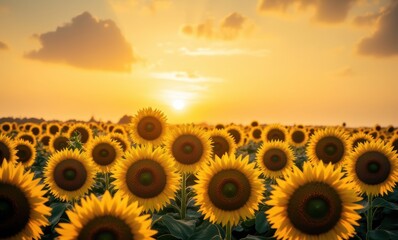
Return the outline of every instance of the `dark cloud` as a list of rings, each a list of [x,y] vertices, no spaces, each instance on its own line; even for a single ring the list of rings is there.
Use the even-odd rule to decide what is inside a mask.
[[[0,41],[0,50],[7,50],[8,48],[8,47],[5,43]]]
[[[371,36],[364,38],[359,42],[358,47],[358,53],[362,55],[368,55],[378,57],[386,57],[391,56],[398,55],[398,0],[393,0],[389,6],[383,11],[378,21],[378,25],[376,30]]]
[[[360,26],[370,26],[374,24],[380,16],[381,16],[382,12],[379,12],[375,13],[367,13],[367,14],[355,17],[353,21],[355,25]]]
[[[260,12],[275,11],[286,12],[289,8],[293,7],[299,10],[306,10],[309,6],[315,9],[314,19],[320,22],[333,23],[343,22],[346,18],[350,9],[358,0],[259,0],[258,9]]]
[[[182,27],[182,33],[189,36],[193,36],[199,38],[213,39],[220,40],[232,40],[236,39],[245,34],[251,29],[251,25],[246,17],[238,13],[233,12],[221,20],[219,24],[214,24],[213,21],[208,19],[204,22],[196,25],[192,25],[188,24]]]
[[[39,50],[29,52],[26,57],[48,62],[59,62],[82,68],[91,69],[97,69],[111,71],[131,71],[131,65],[135,60],[131,46],[123,36],[120,30],[112,20],[97,20],[89,12],[85,12],[73,18],[71,22],[59,27],[54,31],[41,34],[37,36],[42,46]]]

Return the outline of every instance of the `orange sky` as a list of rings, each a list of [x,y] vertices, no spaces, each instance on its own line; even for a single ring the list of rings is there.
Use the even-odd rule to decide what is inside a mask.
[[[93,115],[96,119],[116,121],[125,114],[134,115],[138,109],[150,106],[161,109],[168,116],[169,122],[249,123],[254,120],[264,123],[335,125],[345,122],[350,126],[398,125],[398,80],[398,0],[235,0],[205,1],[159,0],[23,1],[1,0],[0,8],[0,117],[39,117],[63,120],[72,119],[88,120]]]

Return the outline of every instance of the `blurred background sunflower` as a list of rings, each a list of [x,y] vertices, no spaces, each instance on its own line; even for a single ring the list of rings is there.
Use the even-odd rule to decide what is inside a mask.
[[[285,141],[287,140],[288,133],[286,129],[283,125],[279,124],[270,124],[272,125],[268,125],[265,127],[261,137],[263,141],[267,142],[268,141],[276,140]]]
[[[222,157],[222,155],[227,154],[232,155],[230,154],[234,154],[236,149],[236,145],[232,136],[224,129],[215,129],[209,132],[211,142],[212,150],[212,158],[214,158],[214,156]]]
[[[231,125],[226,128],[226,129],[229,134],[233,137],[234,141],[237,146],[238,147],[242,145],[243,143],[244,133],[242,129],[239,125]]]
[[[50,138],[49,147],[50,151],[53,153],[63,150],[68,148],[69,144],[69,139],[67,136],[59,134],[58,134]]]
[[[308,140],[308,135],[306,131],[302,128],[296,127],[291,127],[288,134],[288,140],[289,144],[295,147],[301,147],[305,146]]]
[[[0,164],[5,160],[10,162],[14,162],[16,157],[16,149],[15,142],[10,138],[5,135],[1,134],[0,135]]]
[[[80,136],[80,139],[81,143],[85,144],[90,141],[93,137],[93,135],[92,131],[86,124],[82,123],[78,123],[69,128],[67,136],[70,138],[74,135],[76,134]]]
[[[27,168],[31,166],[34,162],[36,158],[36,150],[34,146],[30,142],[23,140],[17,140],[15,143],[17,152],[16,155],[16,161],[20,163],[25,167]]]
[[[122,150],[118,143],[110,138],[109,136],[99,136],[88,142],[86,147],[86,151],[88,158],[96,168],[100,171],[104,173],[109,173],[111,170],[117,163],[121,158],[122,154]]]

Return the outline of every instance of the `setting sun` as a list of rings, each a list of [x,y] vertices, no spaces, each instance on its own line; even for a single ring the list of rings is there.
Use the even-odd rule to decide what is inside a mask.
[[[185,102],[182,100],[174,100],[172,103],[173,108],[176,110],[183,110],[185,107]]]

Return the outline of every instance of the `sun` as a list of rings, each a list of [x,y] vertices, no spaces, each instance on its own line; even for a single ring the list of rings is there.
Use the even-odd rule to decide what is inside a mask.
[[[184,109],[186,104],[185,105],[185,101],[180,99],[177,99],[172,102],[172,107],[176,110],[182,110]]]

